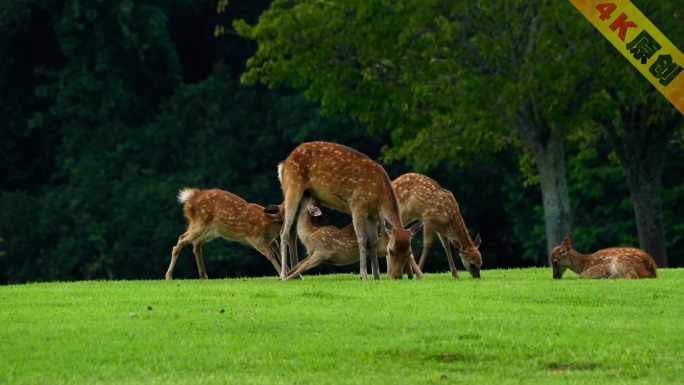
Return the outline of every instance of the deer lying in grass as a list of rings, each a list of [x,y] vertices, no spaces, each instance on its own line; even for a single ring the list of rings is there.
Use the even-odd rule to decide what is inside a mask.
[[[288,274],[285,280],[298,277],[303,272],[321,263],[325,263],[339,266],[351,264],[359,260],[359,250],[356,235],[352,224],[341,229],[328,223],[322,215],[319,204],[316,199],[305,194],[300,203],[299,212],[296,222],[297,235],[307,250],[308,256],[297,264]],[[379,231],[378,241],[376,250],[379,257],[386,255],[389,236],[385,231]],[[423,277],[414,259],[409,256],[409,263],[416,272],[417,280]],[[408,229],[412,238],[420,229],[421,223],[419,221]]]
[[[599,250],[591,254],[582,254],[573,249],[573,236],[570,232],[559,246],[555,247],[551,252],[551,260],[554,279],[561,279],[567,268],[580,275],[580,278],[656,278],[656,263],[647,253],[640,249],[628,247],[613,247]]]
[[[201,190],[193,188],[181,189],[178,195],[178,201],[184,205],[184,214],[188,221],[188,229],[179,237],[178,242],[172,249],[171,260],[166,276],[167,281],[172,279],[172,274],[180,252],[185,245],[192,243],[200,278],[208,278],[206,272],[202,255],[202,244],[219,236],[226,239],[253,246],[272,263],[277,272],[281,274],[281,269],[278,259],[278,244],[275,238],[279,235],[282,225],[282,217],[278,211],[269,213],[260,205],[248,203],[239,197],[229,192],[217,189]]]
[[[404,229],[399,212],[397,200],[386,172],[379,164],[360,152],[339,144],[324,142],[308,142],[296,147],[287,158],[278,165],[278,173],[284,196],[284,220],[281,232],[281,264],[285,266],[290,234],[304,191],[307,190],[324,205],[337,210],[351,214],[359,251],[360,275],[362,280],[367,280],[366,255],[371,257],[373,275],[375,279],[380,279],[379,266],[376,251],[378,233],[377,226],[380,221],[390,235],[387,247],[388,278],[401,278],[406,261],[411,255],[410,232]],[[281,280],[287,277],[287,268],[281,270]]]
[[[422,270],[433,241],[433,232],[437,233],[446,254],[452,276],[458,279],[458,273],[452,257],[450,243],[457,250],[464,266],[473,278],[479,278],[482,259],[479,251],[480,239],[479,233],[473,242],[470,237],[453,194],[440,186],[437,182],[426,176],[414,173],[407,173],[392,181],[392,185],[398,200],[402,220],[406,223],[415,220],[421,220],[423,224],[423,248],[418,267]]]

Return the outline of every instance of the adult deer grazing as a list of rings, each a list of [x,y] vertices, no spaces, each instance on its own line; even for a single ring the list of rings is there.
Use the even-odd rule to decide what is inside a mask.
[[[308,256],[293,267],[285,279],[288,280],[321,263],[325,263],[339,266],[351,264],[359,260],[359,251],[356,234],[352,223],[341,229],[328,223],[322,215],[319,204],[315,198],[308,196],[306,192],[300,203],[299,212],[296,223],[297,235],[300,240],[307,250]],[[389,242],[389,235],[383,231],[379,231],[376,252],[378,256],[385,256],[387,252],[387,246]],[[409,228],[411,238],[420,230],[421,223],[418,222]],[[408,258],[412,268],[417,271],[417,278],[421,279],[422,275],[414,259]]]
[[[416,219],[423,221],[423,248],[418,267],[422,270],[433,241],[433,232],[437,233],[446,254],[452,276],[458,279],[458,273],[452,257],[450,246],[451,244],[458,252],[463,264],[473,278],[479,278],[482,259],[479,251],[480,239],[479,233],[473,242],[470,237],[453,194],[440,186],[437,182],[426,176],[414,173],[407,173],[392,181],[392,186],[396,194],[399,204],[401,217],[405,224]]]
[[[324,205],[337,210],[351,214],[359,250],[360,276],[363,281],[367,279],[366,256],[370,254],[374,279],[379,279],[380,275],[376,249],[378,234],[377,225],[380,220],[386,230],[390,234],[387,248],[388,278],[402,278],[405,262],[411,255],[410,232],[403,228],[395,195],[386,172],[379,164],[360,152],[339,144],[324,142],[310,142],[299,145],[277,168],[284,195],[284,220],[281,232],[281,262],[285,263],[291,228],[305,190],[307,190]],[[281,272],[281,280],[288,276],[284,267]]]
[[[226,239],[253,246],[272,263],[276,270],[280,275],[281,269],[278,259],[278,245],[275,239],[279,234],[282,226],[282,216],[279,212],[269,213],[260,205],[248,203],[241,198],[229,192],[217,189],[201,190],[193,188],[181,189],[178,195],[178,201],[184,205],[184,214],[188,221],[188,229],[179,237],[178,242],[172,249],[171,260],[166,276],[167,281],[172,279],[172,274],[180,252],[185,245],[192,243],[200,278],[208,278],[206,272],[202,255],[202,244],[220,236]]]
[[[570,232],[559,246],[555,247],[551,252],[551,260],[554,279],[560,279],[568,268],[581,276],[579,278],[655,278],[657,269],[654,261],[647,253],[640,249],[628,247],[613,247],[599,250],[591,254],[582,254],[573,249],[573,236]]]

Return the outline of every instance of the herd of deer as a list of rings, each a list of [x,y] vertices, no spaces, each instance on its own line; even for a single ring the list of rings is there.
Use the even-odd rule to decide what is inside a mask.
[[[218,237],[251,245],[272,263],[281,280],[299,278],[303,272],[321,263],[345,265],[359,261],[361,279],[367,280],[367,257],[370,256],[373,278],[380,279],[379,256],[386,256],[388,278],[402,278],[405,270],[408,277],[423,278],[422,270],[436,232],[445,251],[452,277],[459,278],[451,253],[451,245],[457,250],[464,266],[473,278],[479,278],[482,259],[479,251],[480,235],[471,240],[453,194],[428,177],[414,173],[405,174],[391,181],[382,166],[362,153],[340,144],[325,142],[309,142],[299,145],[278,167],[278,175],[284,196],[283,204],[265,207],[245,201],[232,193],[217,189],[204,190],[185,188],[179,192],[178,199],[184,206],[184,214],[188,221],[188,229],[179,238],[173,249],[166,279],[171,279],[181,248],[192,243],[200,278],[207,278],[202,253],[202,244]],[[651,257],[642,250],[624,247],[607,248],[585,255],[574,250],[572,233],[550,252],[554,278],[560,278],[568,268],[584,278],[656,278],[656,266]],[[352,223],[343,228],[330,225],[322,215],[321,205],[352,215]],[[415,261],[411,248],[411,239],[423,227],[423,248],[419,262]],[[307,257],[299,262],[297,256],[297,238],[307,250]],[[406,229],[403,225],[417,221]]]

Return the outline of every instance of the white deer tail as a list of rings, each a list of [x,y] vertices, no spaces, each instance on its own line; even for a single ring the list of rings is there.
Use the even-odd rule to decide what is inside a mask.
[[[194,188],[184,188],[180,190],[177,196],[178,202],[182,204],[184,203],[194,195],[198,190]]]

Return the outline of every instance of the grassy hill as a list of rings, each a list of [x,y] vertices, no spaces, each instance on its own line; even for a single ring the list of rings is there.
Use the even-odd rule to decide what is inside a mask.
[[[355,274],[308,276],[302,281],[280,282],[273,278],[213,280],[137,281],[99,281],[0,286],[0,384],[460,384],[614,384],[657,384],[682,383],[684,368],[684,269],[661,269],[656,280],[580,280],[569,271],[563,280],[551,280],[551,269],[484,270],[480,280],[471,279],[464,273],[458,282],[446,274],[426,274],[424,281],[400,281],[360,282]]]

